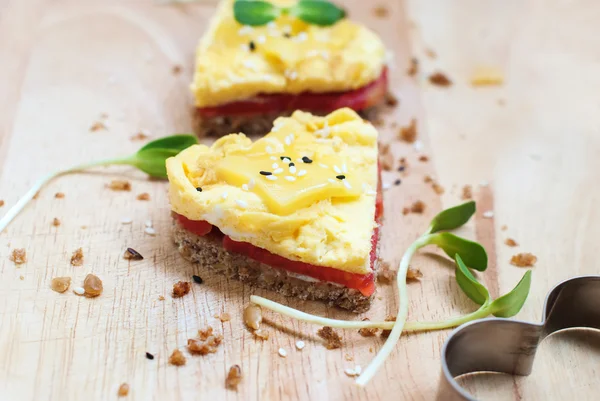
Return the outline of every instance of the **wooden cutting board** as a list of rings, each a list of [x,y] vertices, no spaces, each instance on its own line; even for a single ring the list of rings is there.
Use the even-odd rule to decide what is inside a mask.
[[[432,400],[440,373],[440,351],[449,331],[405,335],[379,374],[365,389],[357,388],[343,369],[367,365],[384,342],[379,338],[363,338],[355,331],[341,331],[344,347],[328,351],[312,326],[265,311],[270,340],[258,343],[242,324],[242,312],[251,294],[258,294],[300,309],[328,317],[377,320],[396,313],[395,285],[379,286],[376,305],[361,317],[312,302],[298,302],[204,273],[181,258],[169,238],[170,215],[165,182],[150,180],[133,169],[114,167],[61,177],[48,185],[0,237],[0,400],[112,400],[121,382],[130,384],[129,400],[248,400],[307,399],[358,400]],[[407,173],[385,172],[385,223],[383,231],[383,259],[395,266],[406,246],[424,230],[435,212],[459,202],[462,185],[473,184],[479,214],[461,233],[485,244],[490,256],[490,266],[482,278],[495,296],[510,289],[524,272],[508,264],[511,255],[525,250],[538,256],[530,298],[518,318],[539,321],[545,293],[558,281],[577,274],[598,272],[594,249],[600,232],[598,99],[600,80],[596,73],[600,48],[595,42],[599,5],[583,0],[566,9],[519,2],[381,1],[389,13],[377,18],[372,1],[345,1],[351,15],[380,33],[393,53],[392,89],[401,104],[389,109],[380,128],[383,143],[389,143],[396,159],[407,158]],[[142,130],[155,137],[190,131],[192,105],[188,88],[195,45],[213,10],[213,4],[156,5],[148,1],[5,1],[0,1],[0,90],[0,199],[5,201],[1,216],[38,177],[50,171],[93,160],[131,153],[144,143],[129,138]],[[578,332],[554,336],[543,344],[531,378],[481,374],[461,380],[472,393],[487,399],[594,399],[600,344],[597,334]],[[409,284],[409,320],[435,320],[472,311],[474,307],[454,283],[452,264],[436,252],[425,250],[412,263],[424,273],[422,281]],[[215,355],[189,357],[185,367],[169,366],[168,355],[208,324],[224,335],[224,344]],[[103,279],[105,291],[98,299],[53,293],[48,286],[54,276],[71,276],[76,287],[90,271]],[[507,82],[498,88],[474,89],[468,85],[469,74],[477,64],[491,64],[505,71]],[[204,277],[204,285],[193,285],[191,294],[176,300],[170,294],[173,283],[190,279],[194,273]],[[418,146],[399,141],[396,133],[414,117],[418,122]],[[229,366],[240,364],[244,377],[237,392],[225,390],[224,381]],[[455,83],[446,90],[428,85],[426,75],[441,68]],[[29,262],[17,267],[7,258],[13,248],[26,248]],[[131,192],[114,192],[105,187],[112,179],[128,179],[133,186]],[[426,204],[425,214],[402,215],[402,209],[418,199]],[[146,257],[143,261],[129,262],[121,258],[125,247],[133,247]],[[405,74],[412,54],[420,57],[420,71],[414,78]],[[82,267],[70,266],[71,252],[82,246],[85,259]],[[441,196],[423,178],[429,174],[446,189]],[[521,247],[509,248],[502,244],[507,237],[515,238]],[[149,219],[157,231],[154,237],[143,232]],[[223,323],[214,315],[229,312],[231,320]],[[138,193],[150,193],[149,201],[136,200]],[[294,347],[297,339],[307,344],[301,352]],[[100,120],[108,129],[89,130]],[[285,359],[276,354],[280,346],[289,352]],[[494,211],[494,218],[483,218],[483,211]],[[51,225],[56,216],[62,225]]]

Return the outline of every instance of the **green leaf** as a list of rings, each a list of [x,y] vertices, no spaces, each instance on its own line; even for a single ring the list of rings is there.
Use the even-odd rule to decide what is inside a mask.
[[[276,6],[266,1],[252,0],[236,0],[233,6],[234,14],[235,19],[241,24],[245,25],[256,26],[264,25],[274,20],[281,14],[281,10]]]
[[[494,316],[507,318],[515,315],[520,311],[528,296],[531,284],[531,269],[524,274],[524,275],[517,285],[515,286],[513,290],[497,299],[493,301],[490,307]]]
[[[300,0],[297,4],[289,9],[289,14],[293,15],[302,20],[311,24],[322,26],[327,26],[335,24],[338,21],[345,17],[346,13],[343,9],[330,2],[323,0]]]
[[[482,284],[478,282],[471,272],[464,263],[459,254],[455,254],[455,260],[456,264],[455,275],[456,280],[459,286],[469,298],[479,305],[482,305],[489,300],[489,292]]]
[[[485,249],[478,243],[470,241],[447,232],[443,232],[430,235],[429,244],[434,244],[441,248],[449,257],[455,259],[456,254],[460,255],[465,264],[469,267],[479,271],[484,271],[487,267],[488,258]]]
[[[475,212],[476,206],[474,201],[470,201],[465,203],[445,210],[441,212],[436,216],[435,216],[430,225],[429,232],[434,233],[443,230],[449,230],[457,228],[465,224],[472,216]]]
[[[132,164],[139,169],[153,177],[166,179],[167,175],[165,161],[170,157],[176,156],[181,151],[178,149],[160,149],[152,149],[140,150],[134,157]]]
[[[160,138],[155,140],[148,143],[139,150],[138,153],[149,149],[169,149],[181,151],[193,145],[198,143],[197,137],[192,135],[179,134]]]

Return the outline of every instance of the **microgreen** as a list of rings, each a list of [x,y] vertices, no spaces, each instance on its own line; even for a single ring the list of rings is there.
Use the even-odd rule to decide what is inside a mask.
[[[58,176],[69,173],[80,171],[92,167],[114,165],[129,165],[135,167],[144,172],[152,177],[167,179],[165,162],[167,158],[174,156],[190,146],[198,143],[197,138],[191,135],[185,135],[181,134],[160,138],[148,143],[135,153],[129,156],[119,158],[102,160],[75,166],[67,169],[47,174],[36,182],[28,191],[0,220],[0,233],[6,227],[47,182]]]
[[[518,284],[508,293],[494,300],[490,299],[489,291],[477,279],[469,268],[485,272],[488,260],[486,252],[480,244],[443,231],[457,228],[465,224],[475,212],[475,202],[468,202],[443,211],[434,217],[427,231],[411,244],[402,257],[398,271],[397,283],[399,294],[399,308],[395,322],[349,321],[325,318],[305,313],[258,296],[251,296],[251,302],[279,313],[310,323],[339,328],[353,329],[368,328],[379,328],[391,331],[387,341],[373,360],[357,380],[358,385],[364,385],[372,378],[394,348],[403,331],[421,331],[446,329],[456,327],[467,322],[493,315],[500,317],[511,317],[520,311],[528,295],[531,282],[531,271],[526,272]],[[406,281],[406,274],[413,255],[421,248],[428,245],[436,245],[455,261],[455,277],[458,285],[465,294],[480,307],[475,311],[468,314],[436,322],[406,322],[408,311],[408,301]]]
[[[345,17],[345,11],[334,4],[324,0],[301,0],[294,5],[289,7],[279,7],[269,2],[260,0],[236,0],[233,5],[234,17],[240,24],[254,26],[262,26],[274,20],[281,15],[292,15],[307,23],[322,26],[330,26]]]

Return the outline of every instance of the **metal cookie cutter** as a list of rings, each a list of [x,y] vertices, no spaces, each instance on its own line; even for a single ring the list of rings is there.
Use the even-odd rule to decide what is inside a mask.
[[[544,317],[541,324],[498,318],[485,319],[466,324],[454,330],[445,342],[442,352],[442,374],[437,396],[437,400],[452,401],[478,401],[455,382],[455,378],[464,374],[478,372],[496,372],[517,375],[530,375],[538,345],[545,337],[559,330],[578,327],[600,329],[600,276],[580,276],[563,281],[551,290],[546,298],[544,309]]]

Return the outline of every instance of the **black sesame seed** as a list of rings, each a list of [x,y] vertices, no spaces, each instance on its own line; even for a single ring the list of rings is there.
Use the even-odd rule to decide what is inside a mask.
[[[132,248],[127,248],[126,251],[126,256],[124,256],[128,259],[135,260],[143,260],[144,258],[139,252]]]
[[[260,174],[266,176],[272,175],[272,173],[267,171],[260,171]]]
[[[345,175],[337,175],[336,178],[340,180],[344,180],[346,178]]]
[[[398,167],[397,171],[401,172],[405,170],[405,166],[402,166],[402,165]]]
[[[200,276],[194,275],[192,277],[195,283],[200,284],[204,283],[203,282],[203,280]]]
[[[313,162],[311,159],[306,156],[304,156],[303,158],[302,156],[302,161],[305,163],[309,164]]]
[[[399,185],[401,184],[401,180],[400,179],[396,179],[398,180],[395,180],[394,185],[398,186]]]
[[[196,187],[196,189],[198,192],[202,192],[202,188],[200,187]]]
[[[252,41],[249,42],[249,47],[250,51],[254,51],[256,50],[256,46],[254,42]]]
[[[290,159],[291,161],[291,158],[287,156],[280,156],[280,160],[282,160],[282,161],[286,159]]]
[[[291,34],[289,33],[284,33],[284,35],[283,36],[287,38],[291,38]]]
[[[289,165],[289,167],[292,167],[296,165],[292,162],[290,162]]]
[[[146,352],[146,358],[150,360],[153,360],[154,359],[154,355],[148,352]]]

